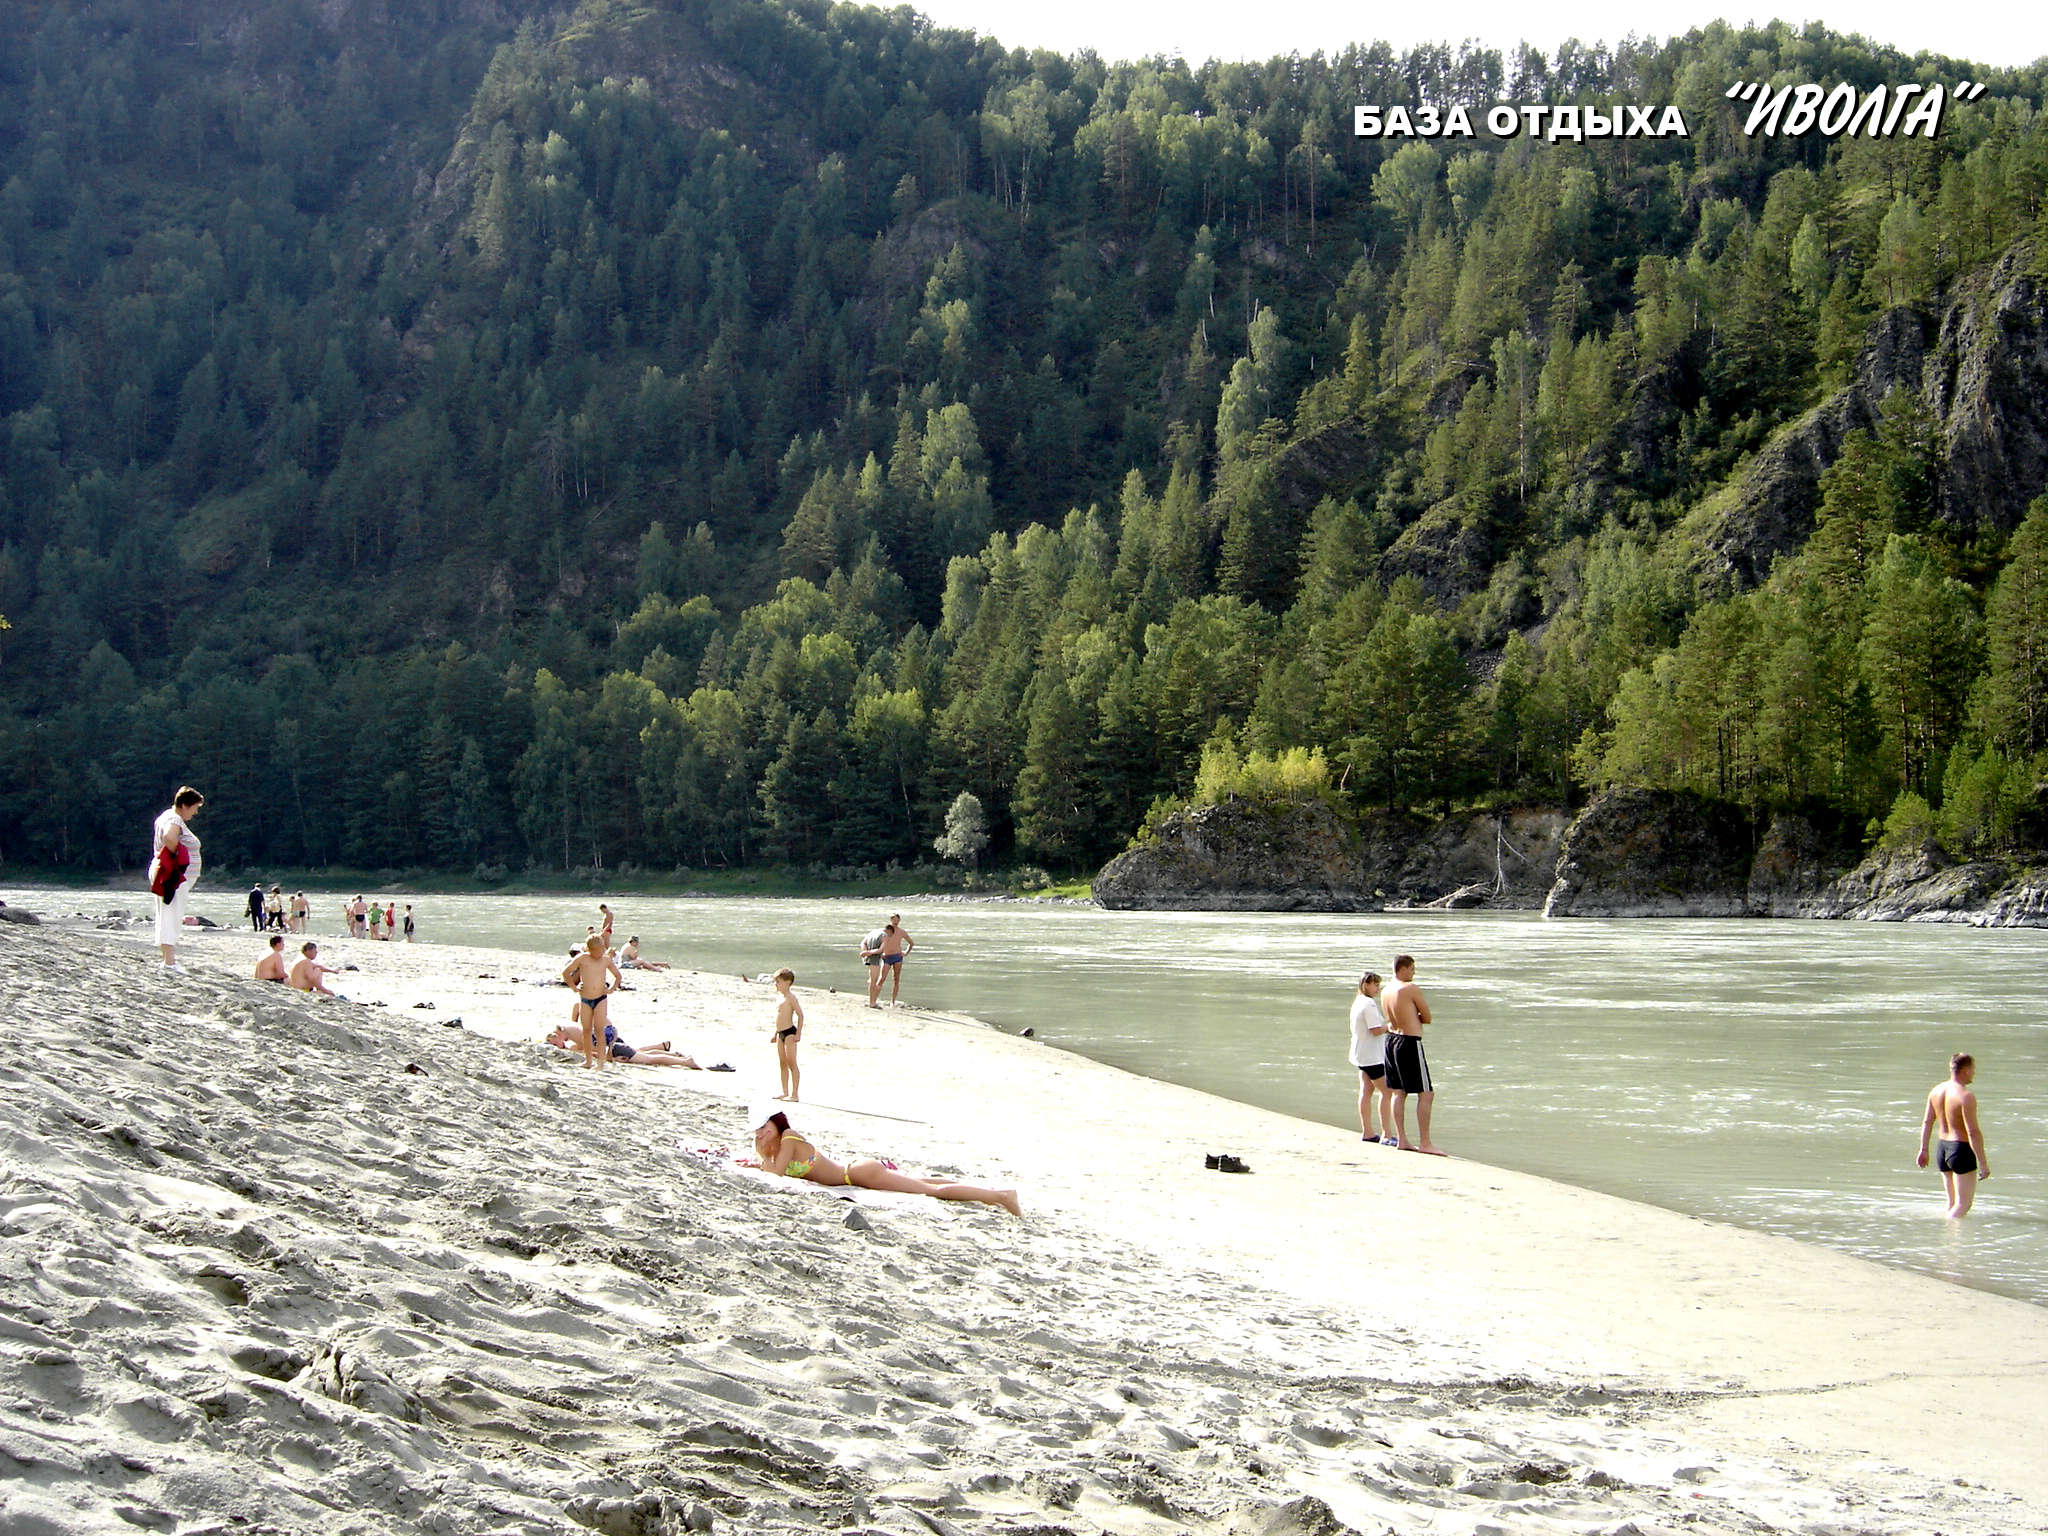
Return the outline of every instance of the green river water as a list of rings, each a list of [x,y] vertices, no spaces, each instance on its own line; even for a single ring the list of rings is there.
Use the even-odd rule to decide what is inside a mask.
[[[1347,1009],[1359,972],[1411,951],[1436,1017],[1426,1039],[1437,1088],[1435,1140],[1449,1152],[1692,1214],[1789,1235],[2042,1304],[2048,1300],[2048,932],[1834,922],[1707,920],[1546,921],[1526,914],[1404,913],[1342,915],[1113,913],[1065,904],[906,902],[900,910],[918,946],[904,976],[904,1001],[979,1018],[1132,1071],[1333,1125],[1355,1127],[1356,1073],[1347,1065]],[[618,937],[638,933],[649,956],[689,969],[754,973],[790,964],[804,986],[863,987],[857,940],[887,909],[869,901],[617,897]],[[1955,1049],[1974,1052],[1992,1177],[1967,1222],[1943,1220],[1939,1176],[1913,1167],[1921,1103]],[[581,938],[596,898],[513,896],[417,896],[421,940],[553,951]],[[225,922],[238,916],[239,893],[201,886],[195,908]],[[336,931],[337,897],[316,897],[314,934]]]

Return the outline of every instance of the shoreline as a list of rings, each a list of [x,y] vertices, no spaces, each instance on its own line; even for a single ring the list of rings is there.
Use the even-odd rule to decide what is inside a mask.
[[[970,1178],[1019,1183],[1030,1217],[1111,1234],[1186,1273],[1226,1274],[1311,1309],[1357,1295],[1433,1369],[1608,1384],[1667,1404],[1639,1418],[1665,1432],[1751,1457],[1795,1455],[1845,1476],[1871,1463],[2002,1490],[2048,1529],[2048,1477],[2030,1443],[2048,1415],[2048,1314],[2036,1306],[1812,1246],[1459,1159],[1425,1159],[1362,1146],[1348,1133],[1146,1078],[970,1020],[909,1009],[869,1014],[855,997],[799,987],[810,1020],[802,1059],[811,1098],[797,1123],[834,1155],[882,1150],[912,1165],[958,1167]],[[566,991],[531,984],[555,968],[545,955],[337,940],[328,956],[365,966],[343,980],[422,1047],[460,1049],[466,1036],[532,1041],[566,1013]],[[589,1087],[699,1106],[737,1122],[741,1105],[772,1092],[766,984],[677,971],[632,973],[616,1022],[636,1044],[668,1038],[703,1061],[731,1060],[733,1075],[616,1067]],[[225,980],[246,956],[219,933],[191,946],[195,972]],[[1235,1150],[1255,1171],[1242,1179],[1203,1172],[1203,1152]],[[322,1019],[364,1017],[341,1004],[319,1006]],[[441,1022],[460,1012],[464,1029],[443,1033]]]
[[[1919,1229],[1940,1224],[1914,1220],[1904,1208],[1882,1215],[1876,1224],[1859,1228],[1853,1216],[1859,1202],[1892,1199],[1893,1189],[1852,1181],[1836,1187],[1825,1212],[1815,1204],[1827,1180],[1806,1192],[1805,1217],[1763,1208],[1762,1201],[1740,1198],[1743,1191],[1755,1191],[1759,1197],[1776,1187],[1775,1161],[1751,1159],[1733,1165],[1739,1182],[1730,1184],[1725,1170],[1695,1187],[1640,1177],[1637,1165],[1612,1148],[1569,1151],[1565,1156],[1538,1156],[1491,1125],[1469,1143],[1452,1142],[1455,1151],[1581,1190],[1636,1201],[1671,1214],[1723,1222],[1746,1231],[1777,1234],[1825,1249],[2040,1308],[2048,1304],[2033,1283],[2036,1272],[2008,1252],[1988,1234],[1977,1234],[1972,1253],[2005,1255],[1989,1265],[1959,1256]],[[1059,1009],[1023,1007],[1004,986],[993,994],[985,987],[972,995],[1004,1022],[987,1026],[1010,1034],[1035,1025],[1040,1044],[1125,1068],[1147,1082],[1181,1085],[1219,1095],[1242,1106],[1297,1117],[1324,1130],[1345,1131],[1347,1114],[1317,1094],[1289,1093],[1270,1073],[1256,1081],[1239,1079],[1228,1071],[1198,1070],[1177,1059],[1161,1062],[1087,1034],[1078,1048],[1066,1041],[1068,1014]],[[529,922],[506,934],[468,918],[454,925],[486,942],[529,943],[540,926]],[[746,945],[726,945],[718,953],[729,963],[749,963],[759,957]],[[1088,1015],[1090,998],[1076,995],[1066,998],[1076,1017]],[[799,973],[818,974],[818,957],[796,958]],[[920,1011],[979,1024],[964,1012]],[[541,910],[555,913],[558,904],[580,898],[555,896]],[[331,946],[341,935],[316,931],[312,936]],[[1513,915],[1490,913],[1478,920],[1483,926]],[[242,932],[231,922],[214,931],[223,936]],[[757,909],[758,921],[777,922],[770,909]],[[387,954],[384,944],[365,946],[370,955]],[[436,939],[420,948],[450,948]],[[1161,1065],[1181,1076],[1160,1076]],[[323,908],[316,902],[316,929]],[[1877,937],[1865,934],[1864,948]]]
[[[1773,1220],[1771,1211],[1748,1212],[1745,1201],[1727,1199],[1730,1189],[1766,1191],[1774,1187],[1773,1175],[1761,1166],[1747,1170],[1759,1182],[1734,1186],[1709,1184],[1674,1189],[1627,1174],[1633,1164],[1610,1156],[1532,1157],[1518,1145],[1504,1145],[1497,1133],[1462,1149],[1463,1155],[1482,1161],[1492,1158],[1504,1170],[1521,1171],[1577,1189],[1633,1201],[1673,1214],[1725,1223],[1746,1231],[1782,1235],[1802,1243],[1876,1262],[1880,1265],[2047,1309],[2048,1301],[2032,1284],[2034,1270],[2015,1267],[2011,1258],[1988,1270],[1954,1262],[1939,1244],[1909,1236],[1902,1218],[1894,1215],[1883,1239],[1842,1219]],[[1223,1073],[1187,1070],[1182,1077],[1162,1076],[1154,1069],[1088,1035],[1079,1047],[1065,1040],[1066,1014],[1042,1007],[1006,1010],[999,1000],[994,1007],[1000,1024],[941,1009],[918,1010],[935,1017],[950,1017],[1010,1034],[1034,1025],[1040,1044],[1129,1070],[1145,1081],[1183,1086],[1217,1095],[1243,1106],[1297,1118],[1327,1130],[1346,1131],[1348,1116],[1314,1095],[1290,1094],[1266,1079],[1232,1088]],[[132,933],[137,931],[135,918],[94,924],[80,915],[52,919],[57,927],[97,926]],[[1891,1193],[1852,1183],[1835,1190],[1836,1203],[1887,1197]],[[314,937],[329,945],[345,941],[341,933],[317,931],[324,908],[316,900]],[[484,942],[531,942],[532,926],[521,933],[491,934]],[[210,931],[218,935],[238,935],[244,930],[229,921]],[[462,948],[431,938],[421,948]],[[1067,1001],[1085,1014],[1088,999],[1076,997]],[[816,973],[815,955],[810,966],[798,958],[798,971]],[[366,946],[372,956],[387,953],[382,943]],[[1515,914],[1487,913],[1481,923]],[[728,963],[753,955],[723,954]],[[1426,909],[1403,915],[1429,917]],[[456,925],[476,933],[472,922]],[[581,899],[556,895],[555,902]],[[1016,905],[996,899],[995,907]]]

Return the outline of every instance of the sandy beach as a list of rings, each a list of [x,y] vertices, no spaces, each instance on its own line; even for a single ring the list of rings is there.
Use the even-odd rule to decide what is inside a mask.
[[[1999,1532],[2048,1530],[2048,1311],[1836,1254],[1475,1164],[1368,1148],[1346,1133],[1140,1078],[975,1023],[808,987],[799,1127],[826,1152],[1019,1187],[1027,1217],[910,1196],[841,1200],[823,1188],[736,1171],[720,1149],[745,1149],[746,1107],[774,1092],[770,987],[728,975],[631,972],[613,1020],[636,1045],[666,1040],[731,1074],[617,1067],[596,1074],[537,1041],[568,1013],[557,956],[346,940],[322,944],[356,1003],[311,999],[247,979],[260,944],[244,931],[195,934],[185,977],[164,974],[142,937],[0,925],[0,977],[15,1014],[0,1101],[0,1530],[16,1533],[861,1531],[1009,1536],[1193,1530],[1248,1536],[1397,1532]],[[1205,1172],[1209,1151],[1237,1152],[1250,1175]]]

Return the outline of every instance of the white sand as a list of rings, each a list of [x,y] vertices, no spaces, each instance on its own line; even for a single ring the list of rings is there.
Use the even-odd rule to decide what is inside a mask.
[[[135,940],[0,927],[0,974],[16,1023],[0,1062],[0,1531],[61,1533],[751,1531],[1239,1533],[1754,1531],[2048,1531],[2048,1312],[1841,1256],[1473,1164],[1369,1149],[1341,1132],[1148,1081],[983,1027],[809,992],[802,1127],[833,1157],[871,1155],[1022,1188],[1028,1218],[912,1198],[849,1207],[812,1185],[767,1186],[682,1149],[745,1141],[740,1105],[774,1091],[769,988],[728,977],[634,973],[615,1020],[636,1045],[665,1038],[734,1074],[582,1067],[530,1042],[567,1015],[553,957],[344,941],[330,954],[363,967],[343,983],[383,1009],[309,1000],[243,979],[257,949],[247,933],[196,936],[190,978],[165,977]],[[1204,1173],[1208,1150],[1242,1154],[1251,1176]]]

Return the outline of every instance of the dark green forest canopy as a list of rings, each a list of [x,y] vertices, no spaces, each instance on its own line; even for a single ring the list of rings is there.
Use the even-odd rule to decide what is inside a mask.
[[[1661,43],[1536,52],[1368,47],[1257,64],[1120,63],[1009,50],[896,9],[749,0],[28,0],[0,33],[0,614],[0,859],[105,868],[140,862],[139,828],[181,780],[207,790],[210,857],[306,866],[853,864],[924,858],[961,790],[987,807],[993,855],[1081,869],[1121,846],[1160,798],[1192,792],[1200,765],[1321,748],[1334,794],[1361,807],[1564,801],[1613,781],[1687,787],[1759,809],[1802,802],[1979,847],[2037,835],[2048,750],[2048,509],[2048,366],[2041,71],[1988,71],[1811,29],[1713,27]],[[1746,137],[1735,81],[1957,84],[1988,83],[1930,138]],[[1688,138],[1408,142],[1354,138],[1354,105],[1676,104]]]

